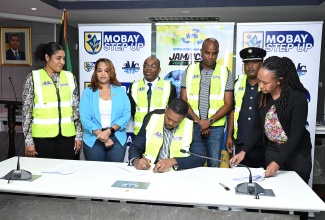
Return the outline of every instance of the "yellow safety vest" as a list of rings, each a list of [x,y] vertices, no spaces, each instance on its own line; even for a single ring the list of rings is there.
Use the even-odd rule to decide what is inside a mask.
[[[246,74],[241,74],[243,75],[239,75],[234,87],[235,108],[234,115],[234,131],[233,135],[234,139],[237,139],[238,133],[238,121],[244,96],[246,90],[246,86],[247,76]],[[260,89],[258,86],[258,91],[260,91]]]
[[[136,112],[134,116],[134,135],[138,134],[143,122],[144,117],[147,113],[156,109],[165,109],[167,105],[170,96],[171,86],[171,82],[160,78],[155,86],[150,89],[152,89],[152,93],[150,101],[150,108],[148,111],[148,106],[147,91],[146,86],[143,79],[140,80],[133,83],[132,88],[131,94],[135,102],[136,106]]]
[[[209,100],[209,104],[210,104],[208,112],[208,118],[212,117],[224,104],[224,100],[225,88],[228,78],[228,71],[226,67],[217,64],[212,75],[211,79]],[[186,87],[188,103],[190,104],[195,114],[199,117],[199,97],[201,76],[200,69],[200,63],[196,63],[188,67],[186,78]],[[226,121],[226,116],[225,116],[214,122],[211,126],[224,126]]]
[[[75,88],[76,87],[72,73],[67,71],[61,71],[59,80],[58,94],[56,88],[52,80],[48,75],[45,70],[41,69],[41,70],[32,71],[33,82],[34,86],[34,100],[32,130],[32,136],[41,138],[50,137],[56,137],[59,133],[60,127],[62,136],[70,137],[75,135],[76,131],[73,119],[73,115],[72,104],[73,100],[72,95]],[[59,95],[60,100],[58,100],[58,95]]]
[[[146,127],[146,153],[145,151],[146,158],[150,159],[153,163],[156,159],[163,144],[163,136],[164,118],[165,114],[152,114],[152,115],[148,124]],[[170,158],[179,157],[185,157],[190,156],[186,153],[179,152],[182,149],[188,151],[190,145],[192,141],[193,127],[193,121],[185,118],[180,124],[174,135],[173,139],[170,145]]]

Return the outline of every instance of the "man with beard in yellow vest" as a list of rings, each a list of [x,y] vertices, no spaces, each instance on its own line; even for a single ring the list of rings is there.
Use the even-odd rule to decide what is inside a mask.
[[[235,146],[235,154],[240,153],[253,126],[254,122],[254,99],[259,90],[257,75],[259,70],[266,55],[266,51],[263,49],[255,47],[249,47],[240,51],[240,57],[242,58],[244,65],[244,74],[239,75],[235,83],[234,89],[235,107],[228,116],[228,132],[226,146],[229,153],[232,153],[234,144]],[[245,159],[240,163],[247,166],[257,168],[261,167],[265,168],[265,163],[263,145],[262,139],[260,139],[256,145],[248,152],[246,154]]]
[[[197,156],[192,156],[187,153],[180,152],[182,150],[189,151],[195,154],[205,156],[205,151],[203,143],[201,139],[195,138],[194,133],[199,132],[199,128],[193,130],[193,121],[185,117],[188,111],[188,103],[179,98],[174,98],[168,105],[165,110],[162,109],[151,112],[145,116],[141,129],[134,139],[129,149],[129,164],[134,166],[136,169],[147,170],[153,166],[153,172],[164,172],[172,169],[179,170],[193,168],[203,166],[206,160]]]
[[[231,110],[233,106],[233,78],[228,68],[221,65],[216,62],[219,52],[219,44],[217,40],[213,38],[206,38],[203,43],[200,51],[201,53],[202,61],[188,66],[186,71],[186,75],[183,76],[181,86],[181,98],[189,103],[189,110],[188,114],[192,117],[195,122],[195,126],[200,128],[200,132],[196,133],[195,135],[202,139],[206,148],[207,156],[216,159],[220,159],[224,136],[224,129],[226,120],[226,116]],[[219,161],[215,160],[208,160],[207,163],[208,167],[219,167]]]
[[[164,109],[169,102],[174,98],[176,98],[176,87],[169,81],[163,79],[158,76],[161,70],[160,65],[160,60],[152,56],[147,58],[144,62],[143,67],[143,72],[144,78],[140,80],[136,81],[130,86],[129,95],[130,102],[131,106],[131,115],[134,120],[134,135],[138,134],[142,124],[144,118],[147,113],[156,109]]]

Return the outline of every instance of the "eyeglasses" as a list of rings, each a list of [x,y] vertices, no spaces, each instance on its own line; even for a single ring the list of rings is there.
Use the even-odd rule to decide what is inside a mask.
[[[158,67],[157,66],[153,64],[153,65],[144,64],[143,66],[145,70],[146,69],[150,68],[153,69],[157,69]]]

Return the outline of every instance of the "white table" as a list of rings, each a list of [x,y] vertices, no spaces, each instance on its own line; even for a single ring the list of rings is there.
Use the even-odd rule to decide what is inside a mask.
[[[224,207],[281,210],[315,212],[325,211],[325,204],[299,176],[295,172],[287,171],[279,171],[276,177],[268,178],[259,184],[266,189],[272,189],[277,197],[272,197],[260,196],[259,200],[255,199],[250,195],[236,195],[234,187],[241,182],[232,180],[231,175],[232,169],[222,168],[210,168],[204,167],[181,171],[172,171],[165,173],[155,173],[149,175],[139,176],[114,166],[114,163],[102,162],[80,161],[72,161],[78,164],[88,163],[93,165],[73,174],[67,175],[44,174],[42,171],[68,161],[63,160],[31,158],[21,157],[21,168],[29,171],[33,174],[41,174],[41,177],[32,182],[24,181],[13,181],[8,185],[6,180],[0,179],[0,191],[5,192],[72,197],[78,198],[144,202],[150,203],[171,204]],[[141,189],[128,189],[111,187],[116,180],[151,182],[149,188],[145,190]],[[16,167],[17,157],[0,162],[0,176],[3,176]],[[228,186],[231,190],[226,192],[218,183],[221,182]]]

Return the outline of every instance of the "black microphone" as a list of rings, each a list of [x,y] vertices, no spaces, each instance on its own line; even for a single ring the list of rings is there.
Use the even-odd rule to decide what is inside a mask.
[[[32,176],[31,172],[21,169],[20,168],[20,157],[23,146],[24,148],[24,143],[23,145],[20,149],[18,157],[17,165],[17,169],[11,171],[3,177],[6,181],[7,179],[9,184],[10,180],[29,180],[33,177]],[[31,116],[29,124],[28,123],[28,128],[24,134],[25,138],[26,138],[28,132],[32,123],[33,117],[34,116]]]
[[[9,75],[9,79],[12,86],[15,97],[16,101],[18,101],[17,98],[14,85],[13,84],[11,77]]]
[[[248,169],[249,173],[249,181],[248,183],[246,182],[238,184],[235,189],[236,189],[236,192],[241,193],[255,195],[256,198],[258,198],[258,194],[263,193],[264,193],[264,190],[259,184],[252,181],[252,176],[251,171],[248,166],[242,164],[238,164],[231,162],[214,158],[209,157],[196,154],[189,151],[187,151],[184,149],[180,149],[180,152],[185,153],[186,153],[199,157],[212,160],[216,160],[216,161],[228,163],[228,164],[240,167],[245,167]]]

